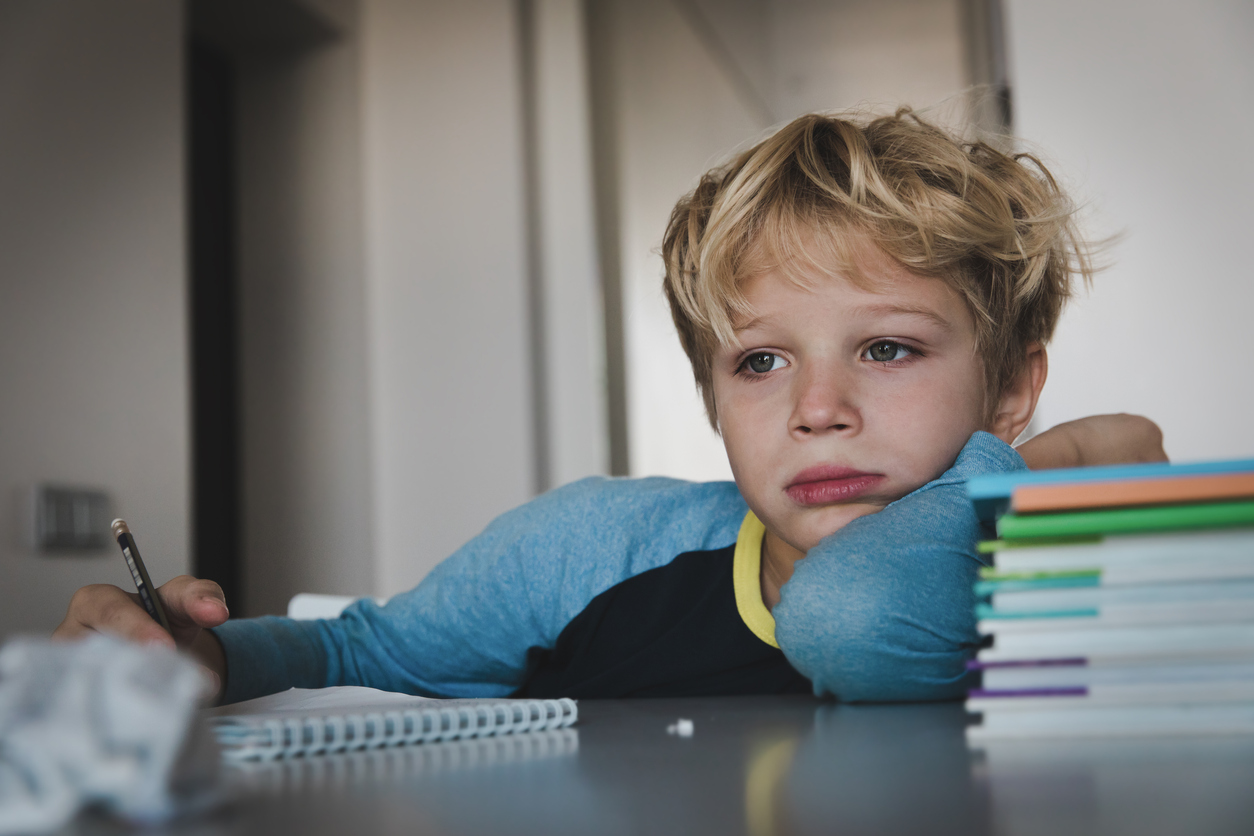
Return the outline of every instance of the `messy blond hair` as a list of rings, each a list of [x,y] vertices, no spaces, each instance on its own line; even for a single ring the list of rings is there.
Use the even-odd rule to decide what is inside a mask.
[[[1034,155],[1004,153],[982,142],[962,142],[903,107],[895,115],[865,120],[817,114],[802,116],[709,174],[675,206],[664,238],[665,292],[712,425],[718,427],[712,380],[713,356],[720,345],[737,345],[733,322],[753,315],[741,289],[746,278],[777,268],[802,285],[816,275],[843,275],[860,284],[868,284],[859,269],[858,248],[870,243],[914,273],[942,279],[962,296],[975,322],[977,349],[984,364],[989,411],[1024,369],[1028,345],[1049,340],[1076,276],[1091,277],[1089,251],[1075,228],[1073,206],[1044,165]]]

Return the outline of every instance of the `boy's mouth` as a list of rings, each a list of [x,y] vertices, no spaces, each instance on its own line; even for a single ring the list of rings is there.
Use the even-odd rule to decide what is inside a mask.
[[[786,489],[786,493],[794,502],[807,506],[849,501],[871,490],[886,478],[883,474],[867,473],[850,468],[831,465],[821,465],[806,469],[796,475]]]

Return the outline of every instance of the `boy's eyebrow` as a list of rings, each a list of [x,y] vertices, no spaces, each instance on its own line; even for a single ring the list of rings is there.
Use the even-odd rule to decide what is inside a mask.
[[[738,333],[752,328],[760,324],[771,317],[766,317],[753,317],[742,322],[737,323],[733,323],[733,332]]]
[[[867,315],[901,314],[925,318],[947,331],[952,330],[954,326],[951,322],[932,309],[925,307],[891,303],[862,305],[853,308],[851,312],[856,314]]]
[[[855,315],[874,315],[901,314],[925,318],[947,331],[953,330],[953,324],[942,316],[930,308],[892,303],[860,305],[849,310]],[[734,324],[732,332],[737,333],[748,330],[771,319],[771,315],[749,318],[741,323]]]

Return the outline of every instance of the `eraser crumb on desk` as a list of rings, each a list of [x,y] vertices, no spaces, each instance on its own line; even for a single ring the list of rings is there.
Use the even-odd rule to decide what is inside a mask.
[[[694,732],[694,724],[691,719],[681,718],[675,723],[667,726],[667,733],[670,735],[675,735],[686,738],[692,736]]]

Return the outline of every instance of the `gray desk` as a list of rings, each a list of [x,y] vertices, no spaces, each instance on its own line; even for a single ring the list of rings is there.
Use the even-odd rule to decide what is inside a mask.
[[[235,775],[244,789],[240,802],[210,818],[167,828],[176,834],[547,834],[905,834],[1245,834],[1254,833],[1254,738],[1007,744],[984,752],[967,750],[962,733],[965,717],[960,705],[845,707],[803,698],[723,698],[713,699],[581,703],[581,724],[565,734],[447,744],[309,759]],[[696,733],[689,739],[667,734],[666,727],[680,717],[693,719]],[[96,834],[116,829],[98,821],[82,821],[71,832]]]

